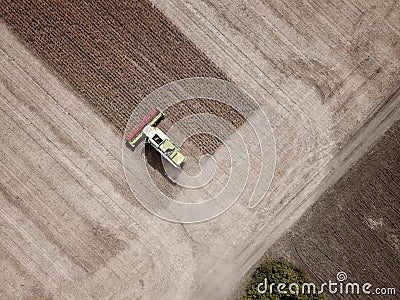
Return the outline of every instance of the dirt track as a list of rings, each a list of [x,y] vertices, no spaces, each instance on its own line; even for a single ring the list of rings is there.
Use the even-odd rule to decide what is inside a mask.
[[[156,3],[186,35],[214,61],[233,80],[258,99],[269,116],[275,131],[279,159],[274,183],[269,194],[256,211],[247,208],[247,201],[243,201],[218,218],[206,223],[186,226],[164,222],[147,213],[133,198],[125,183],[120,162],[120,135],[106,122],[69,91],[2,28],[2,109],[6,118],[2,130],[2,184],[7,192],[2,195],[2,247],[13,254],[2,256],[2,264],[12,272],[2,275],[1,292],[8,298],[18,295],[27,296],[91,297],[188,299],[195,289],[198,296],[219,297],[229,294],[246,271],[263,253],[316,199],[323,190],[325,179],[335,180],[343,169],[335,165],[339,147],[360,136],[365,138],[361,147],[343,147],[345,162],[349,163],[357,158],[368,144],[378,137],[397,116],[388,114],[397,108],[398,100],[388,105],[391,96],[398,87],[399,60],[396,27],[387,25],[392,15],[381,17],[383,8],[379,6],[374,10],[356,3],[341,6],[339,14],[329,6],[288,7],[280,2],[286,10],[283,16],[270,9],[271,3],[259,4],[253,9],[233,5],[226,8],[212,2],[172,6],[165,1]],[[107,64],[101,75],[92,75],[83,89],[71,86],[90,100],[90,89],[102,80]],[[15,136],[26,136],[26,132],[33,136],[24,141],[30,152],[24,152]],[[385,122],[371,121],[366,131],[360,131],[367,119],[377,120],[379,115]],[[249,129],[245,126],[240,129],[245,136]],[[85,40],[85,36],[76,36],[75,41]],[[121,49],[122,53],[129,55],[129,49]],[[50,57],[45,62],[54,67]],[[108,89],[100,95],[103,101]],[[311,9],[313,18],[307,18]],[[14,103],[21,103],[17,110]],[[248,196],[247,190],[242,200]]]

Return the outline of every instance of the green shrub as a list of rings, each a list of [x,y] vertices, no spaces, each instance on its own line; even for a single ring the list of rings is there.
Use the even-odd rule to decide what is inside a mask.
[[[270,299],[274,300],[283,299],[293,299],[306,300],[310,299],[321,300],[326,298],[322,295],[324,294],[301,293],[303,283],[312,283],[305,274],[304,271],[284,259],[277,259],[264,262],[261,266],[257,268],[253,275],[244,295],[239,298],[241,300]],[[289,293],[288,286],[292,283],[299,285],[299,293],[297,294]],[[265,278],[267,281],[267,289],[265,293],[260,293],[258,290],[258,285],[265,282]],[[288,292],[285,294],[279,293],[276,287],[279,283],[283,283],[287,286],[282,289]],[[271,283],[275,284],[272,290],[271,294],[269,288]],[[261,292],[266,287],[264,283],[260,288]],[[316,286],[317,292],[319,287],[317,284]],[[295,286],[293,286],[292,290],[296,290]]]

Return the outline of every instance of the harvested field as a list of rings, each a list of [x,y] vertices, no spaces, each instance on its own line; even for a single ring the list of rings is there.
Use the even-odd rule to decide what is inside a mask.
[[[0,279],[0,299],[43,299],[47,298],[68,299],[108,298],[133,299],[144,297],[155,299],[161,294],[167,294],[170,286],[177,287],[175,280],[184,284],[178,289],[184,292],[191,283],[191,258],[184,255],[192,251],[180,225],[164,222],[145,211],[134,198],[126,183],[120,158],[121,136],[115,133],[115,128],[103,119],[52,75],[43,65],[28,52],[2,24],[0,28],[0,107],[2,118],[0,134],[2,142],[0,146],[0,228],[1,266],[4,271]],[[177,239],[180,246],[176,247]]]
[[[159,11],[146,1],[91,1],[65,2],[3,1],[0,6],[1,17],[33,52],[28,52],[5,26],[1,25],[0,90],[1,108],[5,119],[0,132],[3,141],[0,145],[2,200],[0,224],[2,255],[1,263],[8,272],[0,276],[1,298],[42,298],[189,299],[193,298],[216,299],[228,297],[247,271],[264,253],[307,209],[330,184],[336,181],[399,116],[399,91],[400,55],[398,7],[367,2],[320,2],[308,1],[295,5],[281,1],[228,1],[153,1]],[[212,76],[229,79],[247,91],[258,101],[268,116],[275,133],[278,159],[274,182],[266,197],[256,209],[249,209],[247,200],[256,181],[258,149],[250,138],[251,129],[246,122],[238,130],[245,138],[249,137],[249,150],[254,165],[245,191],[239,202],[219,217],[205,223],[184,225],[162,221],[141,207],[125,183],[120,156],[121,132],[132,109],[149,92],[168,81],[191,76]],[[230,112],[196,102],[194,108],[176,107],[175,116],[199,111],[217,112],[238,126],[243,121]],[[215,152],[216,160],[228,157],[216,141],[200,140],[204,145],[203,151]],[[229,167],[221,171],[220,182],[229,177]],[[203,194],[218,192],[221,187],[217,183]],[[176,199],[185,200],[186,194],[177,188]],[[203,196],[195,191],[193,199]]]
[[[370,283],[375,287],[394,287],[398,293],[400,285],[400,139],[400,121],[398,121],[371,150],[348,171],[337,183],[324,193],[317,203],[299,220],[298,224],[289,230],[268,252],[268,256],[284,256],[304,268],[315,281],[320,283],[335,280],[337,272],[342,271],[347,272],[348,282]],[[378,296],[354,295],[350,299],[378,299]],[[328,299],[344,299],[344,295],[330,295]]]
[[[252,216],[247,214],[248,222],[242,228],[252,228],[248,243],[244,246],[237,244],[226,253],[232,265],[220,263],[197,290],[206,299],[218,289],[220,297],[234,289],[243,274],[262,257],[265,251],[318,197],[330,184],[334,183],[363,152],[367,146],[382,134],[394,120],[398,119],[400,75],[400,45],[399,22],[400,4],[378,1],[307,1],[298,2],[286,1],[213,1],[152,0],[154,4],[224,72],[235,83],[246,90],[257,100],[268,115],[275,134],[277,150],[277,163],[274,180],[266,199],[255,214],[263,221],[256,225]]]

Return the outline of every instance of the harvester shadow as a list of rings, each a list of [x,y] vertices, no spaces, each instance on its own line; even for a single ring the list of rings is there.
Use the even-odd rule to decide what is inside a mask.
[[[152,147],[149,143],[145,142],[144,153],[146,160],[151,167],[160,174],[166,179],[173,185],[177,184],[171,180],[168,176],[163,166],[161,155],[161,154]],[[136,150],[136,148],[134,148],[128,143],[130,142],[126,142],[126,147],[132,152]]]
[[[152,168],[158,172],[165,178],[173,185],[177,184],[171,180],[167,174],[163,166],[161,155],[161,154],[154,149],[149,143],[145,143],[144,153],[147,161]]]

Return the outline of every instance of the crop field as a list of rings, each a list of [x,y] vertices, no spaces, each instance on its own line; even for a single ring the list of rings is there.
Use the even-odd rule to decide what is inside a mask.
[[[274,180],[266,199],[268,203],[257,216],[264,214],[264,221],[257,225],[251,237],[252,245],[232,250],[232,260],[236,267],[204,281],[204,286],[209,287],[214,282],[224,283],[225,291],[232,290],[240,280],[236,274],[242,274],[258,261],[280,233],[297,219],[318,197],[328,187],[335,182],[390,125],[399,118],[400,26],[399,20],[400,8],[398,2],[360,1],[311,1],[298,2],[284,1],[162,1],[154,0],[155,5],[237,84],[255,97],[268,114],[276,138],[277,164]],[[360,249],[359,256],[368,257],[367,249]],[[204,287],[199,294],[205,294],[209,289]],[[275,222],[268,222],[271,214]]]
[[[337,272],[343,271],[347,274],[349,282],[370,283],[375,287],[396,288],[396,293],[400,283],[400,262],[399,258],[400,244],[399,230],[400,218],[400,197],[399,193],[400,175],[400,121],[392,126],[372,149],[347,172],[336,184],[326,191],[316,204],[300,219],[299,223],[287,232],[268,252],[268,256],[284,256],[307,270],[316,282],[322,283],[330,279],[335,280]],[[353,298],[366,299],[367,295],[354,295]],[[333,299],[341,299],[343,295],[331,295]],[[374,299],[379,296],[369,296]]]
[[[212,77],[226,79],[225,75],[200,51],[186,38],[159,12],[153,8],[149,1],[97,1],[63,2],[59,4],[55,1],[3,1],[2,16],[36,53],[44,59],[72,88],[83,96],[121,132],[125,129],[129,116],[138,103],[148,94],[168,82],[189,77]],[[173,122],[189,114],[205,112],[217,114],[227,119],[237,126],[243,123],[243,118],[231,109],[215,102],[205,99],[201,101],[187,101],[172,108],[167,113]],[[207,142],[195,136],[192,140],[205,152],[212,153],[220,145],[216,139],[207,136]]]
[[[400,3],[381,1],[305,1],[294,4],[288,1],[182,1],[178,0],[98,1],[5,1],[0,2],[0,106],[2,118],[0,125],[0,265],[4,271],[0,276],[0,299],[222,299],[232,297],[251,269],[265,254],[274,255],[281,253],[303,266],[317,282],[334,276],[339,268],[349,272],[350,278],[370,280],[383,285],[398,284],[399,273],[382,279],[383,274],[399,263],[390,258],[399,254],[396,231],[399,225],[398,204],[395,197],[398,184],[398,152],[398,126],[400,99]],[[238,202],[217,218],[197,224],[181,224],[165,221],[148,212],[135,197],[126,182],[121,155],[123,132],[131,112],[147,94],[174,80],[199,76],[219,78],[232,82],[250,94],[268,116],[275,137],[277,162],[273,182],[262,202],[254,209],[248,208],[248,200],[256,183],[260,157],[249,123],[232,108],[208,99],[190,99],[167,109],[164,130],[185,116],[206,112],[220,116],[232,123],[246,140],[251,161],[251,170],[246,187]],[[151,175],[162,191],[180,201],[192,201],[217,193],[230,176],[226,150],[215,137],[200,135],[192,137],[186,148],[195,158],[202,153],[212,153],[217,162],[223,162],[217,170],[217,179],[203,190],[187,191],[166,179],[160,167],[160,158],[153,153],[146,153]],[[359,270],[362,257],[375,260],[374,269]],[[289,240],[299,247],[278,240],[298,221]],[[319,252],[306,243],[305,235],[309,235],[314,244],[321,244]],[[374,150],[348,171],[375,142]],[[327,249],[332,233],[337,250]],[[350,247],[349,241],[353,235],[359,247]],[[327,231],[314,229],[326,221]],[[371,239],[375,243],[372,252],[366,247]],[[344,226],[337,228],[334,222],[339,218]],[[351,255],[342,260],[341,255],[351,251]],[[390,127],[389,133],[379,140]]]

